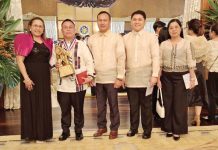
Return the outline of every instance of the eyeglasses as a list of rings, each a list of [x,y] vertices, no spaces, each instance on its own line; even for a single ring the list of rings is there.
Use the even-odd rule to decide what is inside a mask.
[[[41,25],[32,25],[32,27],[37,28],[43,29],[45,27]]]

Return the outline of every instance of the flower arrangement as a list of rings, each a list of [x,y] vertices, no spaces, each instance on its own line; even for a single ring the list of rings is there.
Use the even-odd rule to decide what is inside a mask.
[[[15,36],[15,31],[14,31],[16,27],[20,22],[21,21],[20,19],[16,20],[12,17],[8,19],[7,18],[6,16],[9,9],[10,3],[12,1],[8,0],[0,0],[0,83],[7,86],[8,87],[14,87],[19,83],[20,79],[19,71],[15,61],[15,56],[13,52],[13,40]],[[2,88],[1,90],[0,88],[0,96],[1,94]]]

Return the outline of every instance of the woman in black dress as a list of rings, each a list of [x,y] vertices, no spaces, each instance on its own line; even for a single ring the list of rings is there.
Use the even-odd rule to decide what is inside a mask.
[[[37,17],[32,19],[29,23],[30,34],[20,34],[16,36],[15,41],[15,49],[17,62],[21,73],[20,95],[21,103],[21,139],[28,141],[45,141],[52,138],[53,134],[52,119],[51,100],[50,77],[50,68],[49,61],[51,53],[52,47],[52,40],[46,39],[44,35],[45,31],[45,27],[44,22],[41,18]]]
[[[208,94],[206,85],[206,81],[204,75],[204,69],[205,69],[203,65],[204,64],[206,60],[206,56],[210,47],[210,46],[207,40],[204,36],[204,28],[200,20],[198,19],[192,19],[187,23],[188,27],[188,34],[185,38],[191,42],[191,48],[193,53],[196,60],[196,67],[197,69],[195,71],[198,82],[198,84],[193,90],[189,90],[188,93],[189,107],[190,107],[194,106],[195,110],[195,114],[194,119],[191,124],[193,125],[200,126],[200,116],[202,108],[203,105],[207,106],[208,102]]]

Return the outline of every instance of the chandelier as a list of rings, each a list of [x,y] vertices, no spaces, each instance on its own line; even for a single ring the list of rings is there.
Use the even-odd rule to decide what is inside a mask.
[[[80,7],[98,7],[96,8],[101,7],[109,7],[117,0],[60,0],[64,3],[66,3],[66,4],[75,6]]]

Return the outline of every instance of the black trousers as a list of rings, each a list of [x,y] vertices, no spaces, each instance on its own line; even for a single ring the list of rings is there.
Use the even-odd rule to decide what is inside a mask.
[[[162,85],[163,99],[165,110],[165,116],[163,125],[162,129],[167,132],[171,132],[174,134],[185,134],[188,132],[187,115],[188,100],[187,99],[187,90],[186,90],[182,75],[186,74],[188,72],[163,72],[162,75],[161,79]]]
[[[84,99],[86,91],[84,89],[84,91],[73,93],[59,92],[58,90],[57,94],[57,98],[61,109],[61,124],[63,132],[67,134],[70,133],[71,119],[71,109],[73,105],[74,111],[74,122],[75,126],[74,128],[76,133],[81,133],[84,125],[84,114],[83,109],[84,103]]]
[[[158,88],[156,84],[153,89],[152,96],[152,110],[154,118],[160,118],[157,112],[156,111],[157,95],[157,92]]]
[[[216,110],[216,108],[218,104],[218,72],[209,72],[209,74],[207,82],[208,93],[209,99],[209,108],[208,106],[209,118],[212,122],[213,121],[215,120]]]
[[[97,124],[98,128],[107,128],[107,121],[106,117],[107,111],[107,98],[108,100],[108,101],[110,109],[110,122],[111,120],[110,129],[112,131],[117,131],[119,127],[120,123],[120,118],[118,106],[118,97],[117,90],[118,89],[114,88],[114,84],[101,84],[97,83],[96,85],[96,89],[97,107],[98,111],[97,120],[98,118]]]
[[[130,129],[133,130],[138,130],[139,125],[140,111],[141,108],[141,120],[143,129],[146,134],[151,134],[152,128],[152,95],[146,96],[145,97],[146,92],[146,88],[127,88],[127,93],[130,106]]]

